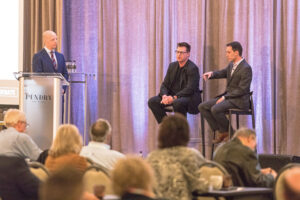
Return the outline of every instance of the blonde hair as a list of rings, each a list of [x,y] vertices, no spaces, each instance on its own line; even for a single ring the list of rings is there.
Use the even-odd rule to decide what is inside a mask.
[[[69,124],[60,125],[56,133],[56,136],[51,147],[49,151],[49,155],[53,157],[57,157],[66,154],[70,153],[74,153],[79,154],[80,151],[82,147],[82,140],[77,127],[73,125]]]
[[[124,195],[130,188],[132,188],[148,190],[152,189],[154,182],[154,173],[152,169],[148,163],[146,161],[139,157],[133,156],[127,156],[127,157],[120,159],[119,159],[111,173],[112,182],[112,186],[115,193],[120,196]]]
[[[8,110],[7,110],[5,115],[4,118],[4,122],[6,127],[13,127],[20,121],[24,121],[25,123],[26,119],[25,113],[17,109],[10,109]]]

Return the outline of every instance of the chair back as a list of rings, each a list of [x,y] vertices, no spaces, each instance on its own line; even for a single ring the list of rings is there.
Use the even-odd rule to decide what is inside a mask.
[[[274,195],[276,200],[281,200],[285,199],[284,196],[284,177],[287,171],[292,168],[295,167],[300,167],[300,164],[292,163],[290,163],[285,166],[279,171],[275,181],[274,191]]]
[[[31,161],[27,163],[31,172],[32,173],[37,177],[43,182],[48,178],[49,174],[49,173],[46,167],[42,164],[38,162]]]
[[[216,162],[207,160],[207,161],[200,165],[198,172],[200,173],[200,178],[206,178],[204,179],[209,180],[210,176],[215,175],[229,175],[229,174],[225,168],[223,166]]]
[[[90,166],[85,170],[83,178],[84,184],[84,190],[88,192],[93,193],[94,191],[94,187],[98,185],[101,185],[105,186],[105,194],[113,194],[111,183],[110,175],[107,169],[102,166],[94,164]]]
[[[200,178],[202,178],[209,182],[211,176],[222,176],[223,178],[226,177],[230,177],[228,172],[227,171],[223,166],[216,162],[212,161],[206,161],[206,162],[200,165],[198,172],[200,174]],[[231,184],[231,181],[230,182]],[[226,183],[227,185],[227,182]]]

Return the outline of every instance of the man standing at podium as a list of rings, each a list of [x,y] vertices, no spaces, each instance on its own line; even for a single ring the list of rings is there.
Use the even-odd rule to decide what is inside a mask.
[[[68,73],[66,68],[65,61],[63,54],[60,53],[56,51],[55,50],[57,46],[57,37],[56,33],[50,30],[48,30],[43,33],[43,38],[44,48],[33,56],[32,64],[33,70],[33,72],[55,73],[61,73],[64,77],[67,81],[68,79]]]

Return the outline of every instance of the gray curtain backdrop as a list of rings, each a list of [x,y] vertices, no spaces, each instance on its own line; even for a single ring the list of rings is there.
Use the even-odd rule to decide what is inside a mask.
[[[159,92],[159,88],[167,69],[169,63],[175,60],[175,51],[177,42],[186,41],[192,46],[190,59],[198,65],[200,73],[224,68],[228,63],[225,56],[226,44],[234,40],[240,41],[244,49],[243,56],[252,67],[253,71],[253,79],[251,88],[254,92],[254,102],[258,143],[258,152],[273,153],[276,142],[276,153],[285,154],[299,155],[298,133],[300,117],[299,92],[300,36],[299,32],[300,14],[300,3],[296,0],[64,0],[62,14],[62,50],[67,60],[76,60],[78,72],[91,73],[96,73],[96,80],[90,79],[88,89],[88,124],[93,123],[99,117],[106,118],[111,122],[113,130],[112,137],[112,148],[128,153],[148,152],[156,148],[158,126],[152,114],[147,107],[147,100]],[[83,88],[77,88],[72,101],[72,122],[78,125],[81,131],[83,118],[82,101]],[[212,80],[204,83],[201,78],[200,86],[204,91],[204,97],[206,101],[225,90],[225,80]],[[200,115],[187,115],[191,128],[191,137],[200,137]],[[207,151],[210,147],[212,134],[206,123],[205,129]],[[251,127],[250,117],[242,117],[242,125]],[[201,144],[190,144],[200,149]]]

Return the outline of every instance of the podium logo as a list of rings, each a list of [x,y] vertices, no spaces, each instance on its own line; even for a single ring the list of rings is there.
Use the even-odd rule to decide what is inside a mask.
[[[50,101],[52,100],[52,96],[50,95],[33,94],[31,94],[25,93],[25,100],[38,101]]]

